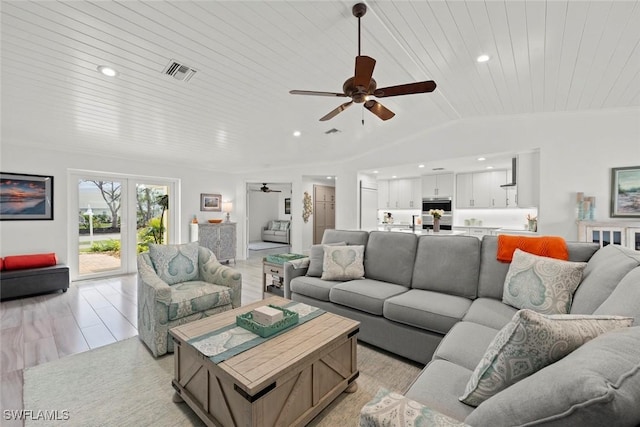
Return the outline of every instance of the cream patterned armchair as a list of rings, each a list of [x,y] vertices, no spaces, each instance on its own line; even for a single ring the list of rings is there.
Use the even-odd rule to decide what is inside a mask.
[[[173,351],[173,343],[168,334],[170,328],[238,307],[241,303],[241,274],[236,269],[221,265],[209,249],[199,246],[197,242],[177,245],[150,245],[149,252],[140,253],[137,258],[138,274],[138,330],[140,339],[144,342],[156,357]]]

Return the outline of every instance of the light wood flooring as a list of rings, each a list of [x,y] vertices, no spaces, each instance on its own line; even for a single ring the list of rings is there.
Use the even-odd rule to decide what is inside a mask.
[[[23,369],[126,339],[137,335],[137,276],[132,274],[115,277],[73,282],[66,293],[56,293],[2,302],[0,308],[0,426],[21,426],[22,422],[11,422],[4,419],[4,410],[23,410]],[[233,267],[242,272],[242,305],[262,299],[262,256],[256,255],[245,261],[238,261]]]

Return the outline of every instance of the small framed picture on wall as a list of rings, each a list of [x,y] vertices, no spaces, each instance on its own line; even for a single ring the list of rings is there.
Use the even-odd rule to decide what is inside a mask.
[[[222,212],[222,200],[220,194],[209,194],[201,193],[200,209],[201,211],[218,212]]]
[[[291,198],[285,198],[284,201],[284,205],[285,215],[290,215],[291,213]]]
[[[612,168],[611,173],[611,204],[610,217],[617,217],[640,218],[640,166],[627,167]]]

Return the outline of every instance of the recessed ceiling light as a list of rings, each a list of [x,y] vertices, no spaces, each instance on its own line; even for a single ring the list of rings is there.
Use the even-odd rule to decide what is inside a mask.
[[[476,60],[480,63],[486,62],[491,58],[487,55],[485,54],[478,56]]]
[[[487,166],[486,169],[492,169],[495,167],[491,166]]]
[[[374,170],[373,172],[374,174],[378,174],[380,172],[378,170]]]
[[[426,166],[423,164],[418,165],[419,168],[423,168]]]
[[[484,161],[487,159],[484,157],[481,157],[477,158],[477,161]]]
[[[115,77],[118,73],[116,70],[108,66],[107,66],[102,65],[97,67],[97,70],[104,75],[110,77]]]
[[[293,132],[293,136],[296,137],[297,137],[301,136],[301,132],[297,130]]]
[[[329,180],[333,178],[331,176],[327,176],[327,177],[325,178]]]
[[[395,175],[393,175],[392,178],[397,178],[397,176]]]

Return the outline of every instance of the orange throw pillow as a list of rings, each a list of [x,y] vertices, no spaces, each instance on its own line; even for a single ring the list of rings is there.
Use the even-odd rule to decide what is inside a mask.
[[[44,267],[53,266],[57,264],[57,258],[55,253],[48,253],[44,254],[21,255],[11,256],[4,257],[4,270],[13,270]]]
[[[556,236],[533,237],[512,235],[498,235],[497,260],[505,262],[511,262],[515,249],[520,249],[531,254],[558,259],[567,261],[569,259],[567,246],[565,241],[562,237]]]

